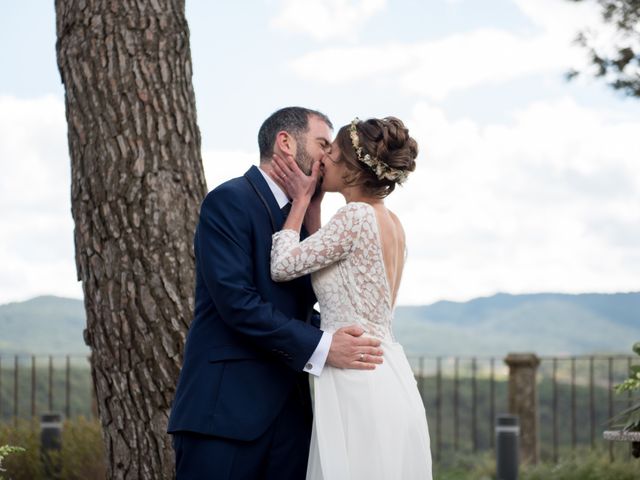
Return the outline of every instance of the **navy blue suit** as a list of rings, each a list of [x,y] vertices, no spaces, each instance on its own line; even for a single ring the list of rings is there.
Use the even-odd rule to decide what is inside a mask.
[[[243,176],[224,183],[208,194],[202,204],[194,241],[196,261],[196,282],[194,318],[187,337],[182,368],[169,421],[168,432],[174,434],[178,478],[242,478],[240,471],[264,471],[268,462],[270,472],[265,478],[285,478],[290,465],[277,465],[281,457],[306,464],[311,424],[311,412],[307,374],[302,370],[319,343],[322,333],[317,327],[312,308],[316,300],[308,276],[284,283],[273,283],[270,274],[271,235],[282,227],[284,219],[270,188],[255,165]],[[299,445],[295,451],[271,452],[282,437]],[[289,478],[305,477],[299,464]],[[215,476],[205,470],[213,465],[216,469]],[[230,455],[232,465],[225,464]]]

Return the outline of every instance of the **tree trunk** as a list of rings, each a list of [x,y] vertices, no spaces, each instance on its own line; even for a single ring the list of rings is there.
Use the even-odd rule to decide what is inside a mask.
[[[64,83],[72,180],[72,212],[75,224],[76,261],[78,278],[82,280],[87,318],[85,340],[92,350],[92,372],[105,442],[110,479],[173,478],[173,455],[165,428],[180,366],[185,336],[193,311],[194,262],[192,240],[200,202],[207,190],[200,155],[200,136],[196,121],[188,31],[183,0],[56,0],[58,66]]]

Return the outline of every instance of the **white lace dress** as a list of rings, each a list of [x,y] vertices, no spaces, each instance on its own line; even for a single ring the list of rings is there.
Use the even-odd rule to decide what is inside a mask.
[[[314,377],[314,419],[307,475],[308,480],[419,480],[432,479],[430,445],[426,416],[413,374],[402,347],[394,338],[391,326],[394,308],[383,259],[380,234],[374,209],[370,204],[354,202],[344,206],[315,234],[300,242],[298,233],[292,230],[283,230],[274,234],[271,256],[271,274],[275,281],[285,281],[310,273],[321,312],[322,330],[333,332],[344,326],[358,324],[371,336],[381,339],[385,362],[372,371],[340,369],[326,365],[320,377]]]

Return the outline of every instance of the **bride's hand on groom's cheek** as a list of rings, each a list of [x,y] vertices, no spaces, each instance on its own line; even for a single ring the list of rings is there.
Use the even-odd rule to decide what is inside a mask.
[[[383,364],[383,352],[380,347],[381,341],[374,338],[362,336],[364,330],[358,326],[342,327],[333,334],[331,346],[327,358],[327,363],[333,367],[350,369],[374,370],[378,364]]]
[[[273,170],[283,186],[287,194],[292,200],[305,199],[310,201],[315,192],[320,169],[320,163],[313,163],[311,174],[307,175],[301,170],[294,160],[293,156],[289,155],[284,157],[274,152],[272,165]]]

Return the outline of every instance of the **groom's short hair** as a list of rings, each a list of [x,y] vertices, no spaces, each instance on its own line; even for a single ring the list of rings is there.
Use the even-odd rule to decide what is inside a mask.
[[[310,116],[317,116],[333,130],[333,125],[326,115],[318,111],[300,107],[285,107],[275,112],[265,120],[259,130],[258,137],[258,142],[261,161],[270,161],[274,151],[274,146],[277,133],[284,130],[290,134],[299,142],[303,134],[307,132],[309,127],[309,120]]]

